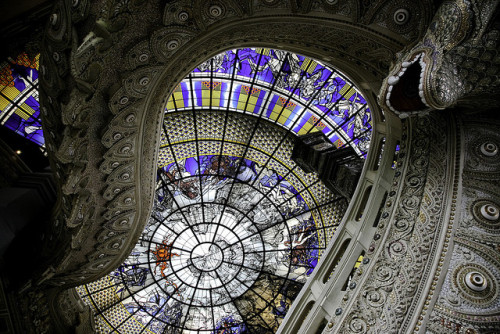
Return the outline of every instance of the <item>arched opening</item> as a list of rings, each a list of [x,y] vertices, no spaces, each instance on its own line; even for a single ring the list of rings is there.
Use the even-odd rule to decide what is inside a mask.
[[[357,160],[366,158],[373,121],[367,102],[359,90],[345,75],[318,60],[286,51],[262,48],[239,48],[225,51],[201,63],[175,87],[165,105],[165,115],[161,131],[153,212],[138,242],[125,262],[107,276],[77,289],[84,301],[94,308],[97,327],[101,331],[137,331],[194,330],[208,333],[228,329],[238,332],[276,332],[292,303],[318,263],[346,212],[348,201],[342,194],[328,188],[318,172],[305,171],[292,158],[292,151],[299,136],[321,133],[335,152],[349,147]],[[341,166],[353,168],[348,162]],[[330,165],[323,163],[325,169],[331,169]]]

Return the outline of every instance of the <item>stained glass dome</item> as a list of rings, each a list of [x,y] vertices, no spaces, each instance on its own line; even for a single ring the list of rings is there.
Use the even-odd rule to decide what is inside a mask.
[[[350,144],[360,156],[366,155],[371,129],[371,116],[365,100],[349,80],[338,72],[312,59],[281,50],[248,48],[226,51],[201,64],[175,88],[166,105],[158,164],[155,202],[152,214],[138,242],[125,262],[104,278],[77,288],[82,299],[94,310],[98,332],[143,333],[275,333],[291,304],[314,269],[338,226],[347,207],[345,198],[328,190],[314,173],[305,173],[290,158],[296,136],[320,130],[338,147]]]

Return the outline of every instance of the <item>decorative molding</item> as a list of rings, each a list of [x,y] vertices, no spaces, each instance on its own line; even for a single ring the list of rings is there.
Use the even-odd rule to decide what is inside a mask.
[[[404,332],[416,308],[418,308],[419,297],[425,289],[426,277],[429,277],[435,253],[439,247],[442,231],[443,210],[447,207],[446,193],[449,163],[445,153],[447,148],[446,131],[441,130],[447,121],[439,116],[411,119],[412,140],[409,149],[408,165],[403,173],[404,182],[396,198],[387,200],[398,203],[396,212],[385,229],[385,223],[378,234],[383,236],[375,245],[374,264],[353,280],[359,288],[354,291],[354,296],[342,302],[340,308],[347,310],[334,328],[341,331],[366,332],[370,333],[382,331],[390,333]]]
[[[500,189],[498,185],[499,169],[494,145],[499,139],[498,130],[499,124],[494,115],[472,118],[462,111],[458,129],[461,134],[457,139],[462,138],[463,147],[461,151],[462,161],[459,183],[459,196],[457,200],[457,210],[450,213],[450,224],[453,223],[453,233],[448,251],[446,255],[449,260],[447,271],[434,277],[434,281],[437,285],[432,307],[428,316],[421,319],[427,322],[427,331],[431,333],[453,332],[468,333],[496,333],[500,327],[500,318],[498,314],[500,307],[500,299],[498,283],[500,279],[500,263],[497,258],[500,253],[500,241],[498,211],[498,203],[500,199]]]
[[[67,4],[62,2],[56,6],[52,21],[49,25],[42,64],[41,98],[48,151],[62,192],[54,217],[54,225],[45,240],[70,245],[70,251],[60,250],[55,257],[47,246],[54,268],[50,275],[41,278],[41,283],[66,286],[91,281],[117,266],[130,249],[139,234],[152,206],[151,202],[162,106],[175,83],[197,64],[217,52],[231,46],[248,44],[252,40],[270,44],[283,42],[283,47],[295,45],[296,50],[311,49],[310,40],[316,40],[314,53],[337,56],[350,72],[367,72],[381,79],[393,56],[395,45],[390,42],[391,38],[361,33],[366,29],[359,25],[355,29],[323,18],[284,17],[256,16],[246,22],[240,18],[251,13],[246,6],[229,1],[199,2],[192,8],[193,24],[167,25],[166,16],[188,7],[181,2],[166,5],[163,15],[151,14],[159,8],[157,2],[132,2],[112,4],[101,12],[90,31],[77,28],[74,23],[82,21],[92,11],[86,2]],[[142,21],[145,14],[151,18],[146,29]],[[126,57],[119,61],[119,53],[126,53]],[[205,31],[210,25],[220,28]]]

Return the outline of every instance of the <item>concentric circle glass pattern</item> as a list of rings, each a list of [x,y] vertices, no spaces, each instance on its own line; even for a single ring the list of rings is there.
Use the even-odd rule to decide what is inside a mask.
[[[145,333],[274,333],[303,285],[312,272],[339,224],[347,206],[346,199],[329,191],[315,174],[305,174],[290,158],[295,136],[321,130],[339,145],[354,145],[361,156],[365,154],[368,143],[355,133],[366,137],[370,130],[370,116],[364,100],[348,81],[336,72],[311,59],[282,51],[259,49],[242,49],[225,52],[202,64],[176,88],[167,104],[159,156],[155,202],[152,215],[131,254],[122,265],[101,280],[77,288],[82,299],[94,309],[98,332]]]

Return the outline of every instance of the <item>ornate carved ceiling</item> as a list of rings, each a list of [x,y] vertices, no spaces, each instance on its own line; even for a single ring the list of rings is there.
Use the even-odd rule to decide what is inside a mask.
[[[403,25],[386,23],[395,21],[393,16],[376,15],[376,7],[386,14],[388,6],[397,12],[397,5],[390,6],[384,2],[376,2],[367,7],[355,2],[341,5],[317,2],[299,5],[286,2],[176,1],[163,6],[154,1],[111,2],[93,5],[85,1],[58,3],[48,25],[41,69],[42,111],[48,150],[62,190],[51,231],[47,232],[46,250],[53,268],[45,273],[43,280],[50,280],[53,284],[64,285],[95,279],[119,265],[132,246],[149,214],[152,201],[158,138],[165,99],[175,86],[194,66],[223,49],[255,43],[289,48],[327,61],[343,70],[367,90],[367,100],[372,101],[380,80],[385,74],[396,51],[422,32],[431,15],[433,5],[422,3],[415,13],[420,19],[405,20]],[[115,229],[118,233],[104,243],[99,242],[97,236],[105,225]],[[68,250],[50,248],[54,244],[67,244]],[[105,196],[107,189],[120,189],[110,197]],[[409,9],[414,7],[403,1],[400,6]],[[412,23],[412,29],[404,25]]]
[[[497,287],[498,263],[488,256],[499,242],[492,225],[498,224],[497,188],[483,184],[484,191],[475,186],[478,182],[495,183],[498,174],[493,163],[498,155],[498,140],[493,132],[483,136],[477,126],[462,127],[461,121],[445,115],[408,121],[404,127],[389,113],[383,117],[375,100],[379,89],[382,107],[405,116],[428,108],[445,108],[456,103],[472,106],[499,106],[489,94],[498,91],[498,36],[497,1],[446,1],[439,7],[439,1],[394,1],[277,0],[149,1],[143,0],[90,2],[61,0],[56,5],[47,25],[40,70],[41,108],[46,145],[58,183],[59,195],[50,228],[41,236],[40,258],[33,261],[32,285],[70,287],[95,280],[119,266],[130,252],[148,220],[155,193],[157,159],[163,121],[163,109],[178,83],[197,65],[224,50],[248,46],[288,49],[333,65],[344,72],[357,84],[372,107],[377,150],[368,161],[362,191],[375,184],[370,203],[378,203],[373,214],[364,214],[361,223],[373,216],[374,223],[364,224],[357,246],[366,250],[368,255],[355,276],[349,276],[349,289],[335,305],[342,305],[330,314],[327,328],[363,332],[372,326],[393,333],[403,329],[424,330],[421,322],[428,322],[431,331],[468,329],[460,323],[491,331],[498,324]],[[31,293],[34,303],[45,304],[51,299],[54,314],[61,314],[65,326],[74,325],[79,303],[69,290],[58,296],[58,288],[44,295]],[[402,145],[394,180],[390,166],[399,140]],[[363,208],[349,210],[353,220],[345,233],[356,235],[356,218]],[[466,152],[462,157],[458,133],[465,134]],[[466,240],[471,228],[481,235],[481,240]],[[319,282],[328,282],[331,273],[322,272]],[[352,266],[359,254],[352,253],[347,260]],[[403,259],[411,257],[412,266],[403,266]],[[470,306],[475,310],[472,318],[464,310]],[[466,260],[475,260],[475,266],[462,265]],[[461,198],[462,177],[467,189]],[[461,220],[456,217],[461,208],[465,212]],[[446,264],[453,268],[445,275]],[[330,283],[332,288],[345,282]],[[305,301],[300,307],[313,306]],[[464,166],[460,159],[468,159]]]

